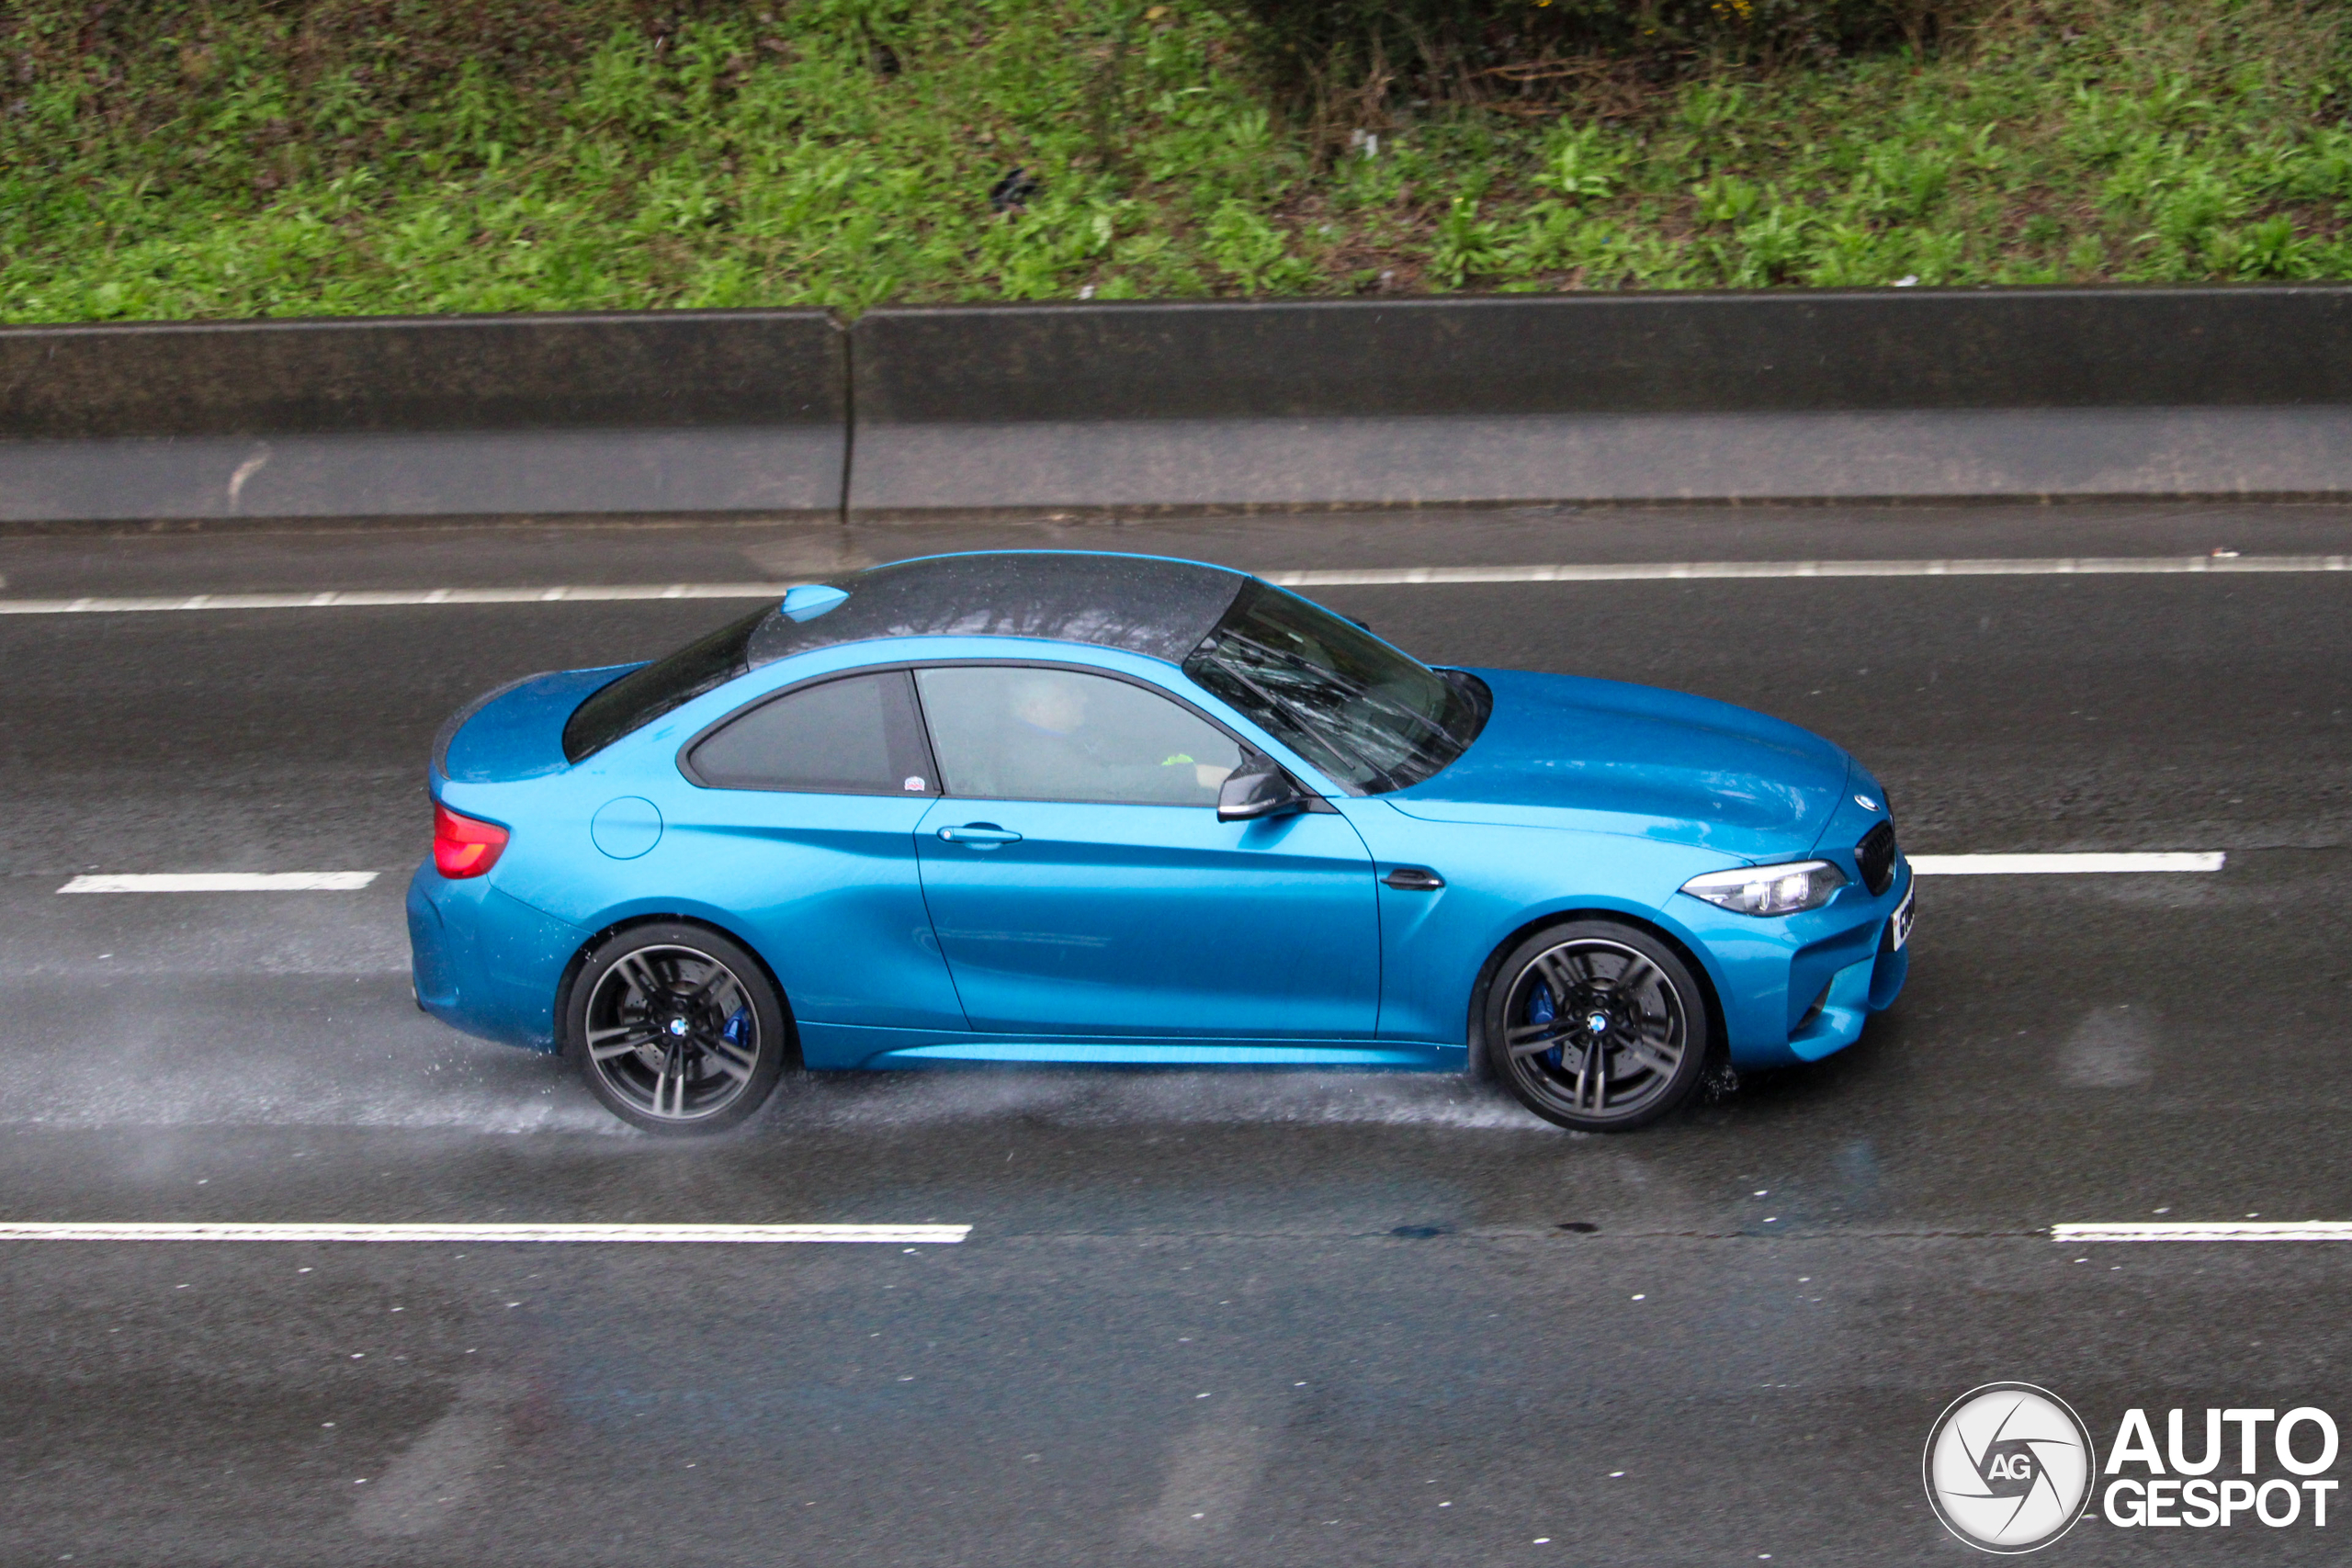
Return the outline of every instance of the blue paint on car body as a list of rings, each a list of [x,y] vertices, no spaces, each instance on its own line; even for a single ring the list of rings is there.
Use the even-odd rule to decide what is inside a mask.
[[[1244,689],[1187,660],[1237,594],[1280,592],[1221,568],[1072,552],[1001,552],[905,563],[842,576],[797,619],[777,603],[701,642],[694,667],[627,664],[533,676],[461,713],[435,745],[429,785],[449,810],[508,827],[512,839],[486,875],[451,880],[425,861],[410,889],[409,921],[420,1005],[461,1030],[548,1050],[569,974],[602,933],[650,919],[707,923],[758,955],[786,1000],[801,1060],[815,1069],[1028,1062],[1462,1068],[1474,1038],[1479,982],[1500,953],[1546,922],[1597,917],[1640,928],[1688,956],[1735,1065],[1794,1065],[1847,1046],[1900,989],[1909,959],[1890,929],[1912,876],[1890,840],[1884,884],[1874,891],[1857,848],[1888,817],[1880,784],[1831,743],[1785,722],[1696,696],[1578,677],[1488,670],[1446,674],[1472,737],[1423,777],[1392,756],[1351,770],[1313,726],[1261,723]],[[1099,798],[1057,799],[959,785],[948,694],[972,686],[936,671],[1018,670],[1039,691],[1071,682],[1140,714],[1155,755],[1108,756],[1079,729],[995,716],[982,737],[1012,762],[1068,770]],[[774,759],[781,784],[715,777],[757,746],[706,747],[733,728],[847,700],[845,680],[878,718],[825,759],[802,749]],[[1679,891],[1700,874],[1811,858],[1837,866],[1846,883],[1818,907],[1769,918],[1739,913]],[[1262,763],[1295,784],[1308,807],[1253,820],[1221,820],[1215,780]],[[793,785],[855,764],[857,787]]]

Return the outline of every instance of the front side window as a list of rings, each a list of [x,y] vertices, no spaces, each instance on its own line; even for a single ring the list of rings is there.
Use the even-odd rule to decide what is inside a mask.
[[[908,673],[901,670],[842,678],[799,689],[739,715],[694,746],[686,760],[694,777],[711,787],[840,794],[929,794],[933,787]]]
[[[1448,677],[1414,660],[1361,628],[1293,594],[1254,581],[1243,589],[1218,625],[1182,665],[1186,674],[1329,774],[1367,794],[1402,789],[1434,775],[1465,750],[1486,720],[1488,702],[1483,684],[1465,675]]]
[[[1241,747],[1231,737],[1171,700],[1128,682],[1069,670],[1001,666],[948,666],[918,671],[922,710],[947,793],[959,796],[1146,805],[1215,807],[1222,783],[1242,763]]]

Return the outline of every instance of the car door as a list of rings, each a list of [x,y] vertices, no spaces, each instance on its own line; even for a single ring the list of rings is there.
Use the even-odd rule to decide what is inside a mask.
[[[687,744],[680,767],[692,784],[674,831],[699,838],[686,893],[730,916],[775,970],[802,1025],[835,1025],[960,1031],[965,1021],[932,931],[914,852],[914,830],[937,795],[907,671],[858,672],[799,686],[736,713]],[[850,1059],[863,1058],[865,1048],[849,1045]]]
[[[1055,1035],[1250,1039],[1372,1039],[1376,1024],[1379,957],[1372,861],[1351,825],[1329,810],[1248,822],[1218,821],[1217,787],[1246,756],[1239,741],[1198,714],[1147,684],[1098,671],[1047,665],[953,664],[917,671],[917,688],[945,792],[925,815],[916,837],[926,903],[967,1016],[977,1032]]]

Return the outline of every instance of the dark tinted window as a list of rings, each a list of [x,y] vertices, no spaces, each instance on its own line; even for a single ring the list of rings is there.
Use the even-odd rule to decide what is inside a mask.
[[[1293,594],[1253,581],[1183,666],[1187,674],[1333,776],[1368,794],[1401,789],[1433,775],[1465,750],[1486,720],[1487,699],[1483,685],[1468,676],[1447,677],[1419,663],[1364,630]]]
[[[1170,699],[1131,682],[1072,671],[1041,667],[955,666],[922,670],[919,677],[923,710],[949,793],[966,797],[1215,807],[1222,782],[1241,764],[1241,749],[1230,736]]]
[[[752,631],[775,612],[770,604],[603,687],[580,705],[565,726],[562,739],[566,758],[575,763],[661,716],[747,671],[747,649]]]
[[[907,672],[896,671],[839,679],[793,692],[738,716],[693,748],[688,765],[702,783],[716,787],[844,794],[928,794],[932,785]]]

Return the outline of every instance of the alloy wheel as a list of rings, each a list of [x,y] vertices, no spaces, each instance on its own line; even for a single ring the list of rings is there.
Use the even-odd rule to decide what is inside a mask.
[[[1578,1124],[1626,1122],[1642,1117],[1676,1090],[1691,1043],[1688,1006],[1673,979],[1651,958],[1628,945],[1603,938],[1577,937],[1540,951],[1513,977],[1503,1012],[1502,1066],[1524,1099]]]
[[[589,1069],[615,1097],[645,1119],[675,1125],[707,1121],[731,1108],[754,1083],[766,1043],[751,993],[733,969],[716,956],[691,947],[668,943],[632,948],[611,960],[590,992],[585,1016],[584,1046]]]

